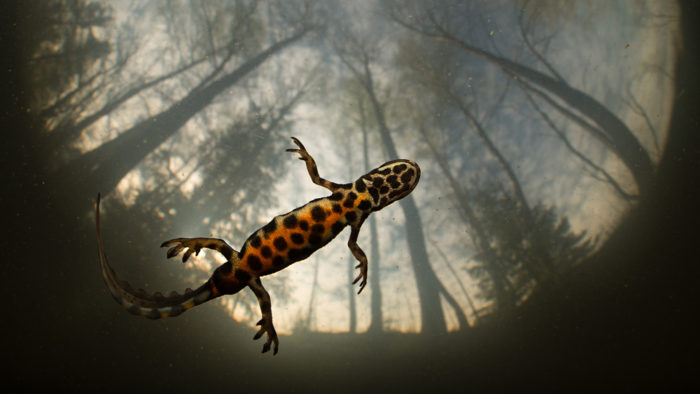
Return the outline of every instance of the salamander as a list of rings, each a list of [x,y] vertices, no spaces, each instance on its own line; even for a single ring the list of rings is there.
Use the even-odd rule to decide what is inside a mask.
[[[294,263],[305,259],[332,240],[349,225],[351,232],[347,245],[359,263],[355,268],[360,270],[353,284],[359,283],[358,295],[367,285],[368,259],[357,242],[361,226],[369,215],[409,195],[417,185],[421,174],[418,164],[410,160],[393,160],[385,163],[362,176],[353,183],[338,184],[320,177],[315,161],[298,139],[291,137],[298,148],[286,150],[299,155],[299,159],[304,161],[312,182],[329,190],[332,194],[311,201],[287,213],[275,217],[268,223],[251,234],[244,243],[240,251],[235,250],[223,240],[214,238],[176,238],[164,242],[160,247],[169,247],[166,257],[171,258],[181,253],[183,264],[193,253],[197,256],[202,248],[215,250],[223,255],[227,261],[216,269],[209,279],[195,290],[188,289],[182,294],[173,291],[167,296],[160,293],[149,294],[141,289],[135,290],[126,282],[118,279],[105,254],[100,227],[100,194],[95,205],[99,259],[104,280],[110,292],[116,301],[133,314],[152,319],[176,316],[191,308],[221,296],[236,293],[246,287],[250,288],[258,300],[262,317],[256,324],[260,327],[253,339],[258,339],[267,333],[267,338],[262,350],[264,354],[274,345],[273,355],[278,353],[279,341],[273,323],[270,297],[259,278],[284,269]]]

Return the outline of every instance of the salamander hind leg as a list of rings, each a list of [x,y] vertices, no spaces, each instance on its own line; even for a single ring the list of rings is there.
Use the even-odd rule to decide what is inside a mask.
[[[256,340],[260,338],[263,334],[267,333],[267,338],[266,342],[263,346],[262,353],[269,351],[272,343],[274,343],[274,347],[273,354],[277,354],[279,345],[277,334],[272,321],[271,302],[269,295],[263,286],[259,278],[255,278],[249,282],[248,286],[250,287],[257,297],[261,310],[262,318],[256,325],[260,326],[259,330],[255,335],[253,339]]]
[[[214,238],[176,238],[164,242],[161,247],[173,246],[167,251],[167,257],[171,258],[179,254],[182,250],[186,250],[182,258],[183,263],[185,263],[193,253],[197,256],[202,248],[205,248],[215,250],[222,254],[229,262],[236,251],[223,240]]]
[[[360,294],[365,287],[367,283],[368,269],[368,261],[366,256],[364,252],[357,243],[357,239],[359,235],[359,226],[353,226],[349,240],[348,245],[353,255],[359,263],[355,268],[360,269],[360,273],[357,277],[352,283],[353,285],[361,280],[359,287],[358,294]]]

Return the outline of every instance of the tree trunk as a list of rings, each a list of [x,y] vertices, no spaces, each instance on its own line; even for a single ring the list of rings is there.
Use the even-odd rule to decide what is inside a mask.
[[[206,86],[192,91],[185,97],[161,113],[136,125],[110,141],[76,159],[60,170],[56,179],[62,180],[67,179],[74,180],[75,191],[82,193],[85,186],[92,189],[83,191],[91,194],[97,189],[105,194],[114,189],[120,180],[149,154],[178,130],[197,113],[208,106],[214,98],[254,70],[270,57],[304,36],[309,31],[305,28],[295,35],[274,44],[242,65],[237,69]]]

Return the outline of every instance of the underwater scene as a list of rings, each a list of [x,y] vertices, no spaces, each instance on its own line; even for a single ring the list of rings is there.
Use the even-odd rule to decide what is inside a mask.
[[[395,0],[370,1],[250,0],[48,0],[4,3],[5,90],[4,208],[3,265],[5,382],[17,390],[228,392],[573,392],[684,391],[696,385],[698,340],[689,321],[697,308],[697,257],[700,150],[698,142],[697,5],[693,1]]]

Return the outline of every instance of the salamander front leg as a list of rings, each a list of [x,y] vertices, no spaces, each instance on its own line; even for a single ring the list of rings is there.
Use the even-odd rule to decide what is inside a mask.
[[[175,256],[185,249],[187,249],[182,258],[184,264],[193,253],[197,256],[201,249],[204,248],[215,250],[222,254],[230,262],[235,250],[224,241],[220,239],[210,238],[176,238],[164,242],[161,247],[173,246],[167,251],[167,257],[170,258]]]
[[[358,293],[359,295],[367,284],[368,266],[368,261],[366,255],[356,242],[359,235],[360,226],[353,226],[351,232],[350,239],[349,237],[348,245],[353,255],[360,263],[354,268],[360,269],[360,273],[357,278],[353,281],[353,285],[361,279],[360,286]]]
[[[297,138],[291,137],[293,141],[300,149],[287,149],[286,151],[300,154],[299,159],[305,161],[307,169],[312,181],[316,184],[326,188],[333,192],[337,189],[339,185],[335,183],[320,177],[316,163],[312,156],[308,153],[303,145]]]
[[[274,343],[274,349],[273,354],[277,354],[278,350],[279,341],[272,321],[271,302],[269,295],[263,286],[259,278],[255,278],[249,282],[249,286],[255,294],[259,302],[262,314],[262,318],[256,325],[262,326],[252,339],[257,340],[265,333],[267,333],[267,339],[262,350],[262,354],[270,350],[271,343]]]

